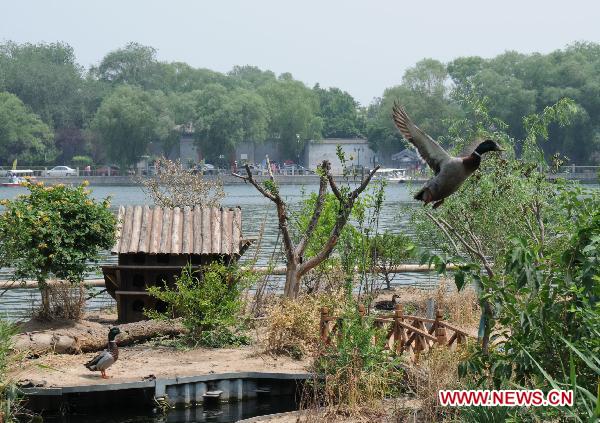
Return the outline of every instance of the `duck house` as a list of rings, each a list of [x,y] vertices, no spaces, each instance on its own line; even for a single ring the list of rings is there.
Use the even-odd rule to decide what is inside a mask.
[[[176,278],[180,275],[183,267],[189,263],[196,269],[213,262],[228,264],[236,262],[251,244],[251,240],[243,238],[241,229],[242,219],[240,208],[192,207],[174,208],[139,206],[120,207],[118,215],[117,240],[111,253],[118,256],[118,264],[102,266],[107,292],[117,301],[119,323],[133,322],[145,319],[144,309],[164,310],[166,306],[149,295],[146,288],[150,286],[174,286]]]

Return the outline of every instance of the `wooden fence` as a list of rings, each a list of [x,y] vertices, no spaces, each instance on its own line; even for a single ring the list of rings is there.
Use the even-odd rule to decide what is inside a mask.
[[[403,308],[402,304],[396,304],[394,314],[388,315],[378,315],[372,320],[374,326],[385,330],[386,336],[385,348],[399,355],[407,351],[416,362],[421,352],[428,351],[436,345],[440,345],[451,348],[453,344],[458,345],[465,343],[469,335],[464,331],[443,320],[441,310],[437,309],[435,319],[403,314]],[[322,342],[328,345],[335,342],[335,335],[341,336],[340,327],[343,323],[343,319],[329,314],[329,309],[324,306],[321,310],[320,335]],[[359,305],[358,312],[363,319],[366,314],[364,305]],[[431,324],[428,330],[426,324]],[[449,337],[448,331],[452,333]]]

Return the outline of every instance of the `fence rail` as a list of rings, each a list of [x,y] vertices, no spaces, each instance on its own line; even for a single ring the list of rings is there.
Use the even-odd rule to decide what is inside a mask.
[[[380,315],[373,319],[373,326],[386,330],[385,349],[399,355],[406,351],[416,363],[418,361],[420,353],[427,351],[437,345],[451,348],[454,344],[459,345],[465,343],[470,335],[463,330],[443,320],[441,310],[438,308],[434,319],[411,315],[403,315],[403,305],[397,303],[393,315]],[[329,314],[329,309],[324,306],[321,310],[320,333],[321,341],[326,345],[331,345],[342,333],[340,329],[343,324],[343,319]],[[366,310],[364,305],[359,305],[358,312],[362,319],[366,316]],[[448,331],[454,333],[448,338]],[[428,330],[426,323],[431,325]]]

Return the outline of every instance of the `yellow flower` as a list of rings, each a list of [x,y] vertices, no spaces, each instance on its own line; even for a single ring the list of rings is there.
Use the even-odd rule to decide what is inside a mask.
[[[84,180],[82,183],[82,187],[83,185],[84,187],[89,185],[89,181],[88,180]]]

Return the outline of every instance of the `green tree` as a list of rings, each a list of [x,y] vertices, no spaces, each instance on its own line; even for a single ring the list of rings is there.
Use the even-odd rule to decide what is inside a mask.
[[[383,154],[397,152],[406,146],[390,118],[393,105],[395,100],[405,106],[413,120],[418,123],[419,127],[436,139],[447,135],[450,122],[461,115],[460,109],[450,98],[450,91],[447,83],[448,76],[443,64],[434,60],[426,59],[406,71],[401,85],[386,89],[382,98],[376,102],[369,114],[372,116],[367,125],[367,131],[369,143],[374,150]]]
[[[337,88],[321,89],[318,83],[312,90],[318,95],[320,106],[319,116],[323,119],[323,137],[328,138],[355,138],[363,136],[363,130],[358,112],[358,104],[351,95]]]
[[[24,280],[30,278],[37,280],[42,294],[43,313],[49,315],[50,307],[47,289],[47,280],[52,277],[66,280],[72,283],[78,283],[82,281],[91,261],[96,260],[101,249],[111,248],[114,243],[116,218],[109,208],[108,198],[99,203],[90,198],[90,191],[83,185],[76,187],[58,185],[45,187],[42,183],[34,184],[28,183],[29,194],[10,200],[3,200],[4,211],[0,216],[0,257],[6,261],[2,266],[9,264],[15,268],[14,280]]]
[[[56,153],[53,147],[53,132],[38,116],[30,112],[19,98],[12,94],[0,91],[0,154],[3,164],[10,164],[16,159],[22,162],[31,164],[51,162]]]
[[[109,52],[102,60],[97,68],[91,70],[100,80],[115,84],[123,84],[138,85],[144,88],[148,88],[152,82],[152,75],[157,69],[158,62],[156,58],[156,49],[133,42],[130,42],[123,48]]]
[[[18,44],[10,42],[0,45],[0,74],[2,78],[0,89],[16,95],[38,115],[47,124],[54,128],[67,127],[82,127],[86,117],[85,110],[80,93],[83,70],[76,62],[73,48],[65,43]]]
[[[238,80],[242,83],[247,85],[247,88],[256,89],[268,83],[276,80],[276,75],[271,71],[264,71],[259,68],[254,66],[247,65],[245,66],[234,66],[232,70],[227,75],[232,78]]]
[[[264,98],[269,115],[268,138],[276,140],[282,144],[283,151],[288,157],[296,159],[301,153],[306,142],[313,139],[317,140],[321,138],[321,134],[323,123],[322,118],[318,117],[319,107],[319,101],[314,92],[306,87],[302,82],[293,80],[289,74],[282,74],[278,81],[266,84],[257,91]]]
[[[133,164],[146,153],[148,144],[156,135],[158,115],[149,94],[136,87],[124,85],[115,89],[113,93],[104,99],[92,122],[92,129],[106,149],[111,160],[124,166]]]
[[[244,89],[236,89],[229,91],[221,85],[213,84],[194,94],[195,114],[194,128],[198,142],[207,157],[214,161],[221,153],[231,154],[236,146],[243,141],[262,142],[266,138],[268,118],[268,112],[264,99],[254,92]]]
[[[378,273],[384,276],[387,289],[391,289],[391,283],[397,275],[394,268],[408,261],[413,255],[415,247],[409,237],[403,234],[395,234],[387,231],[382,234],[377,234],[370,239],[371,257]]]

